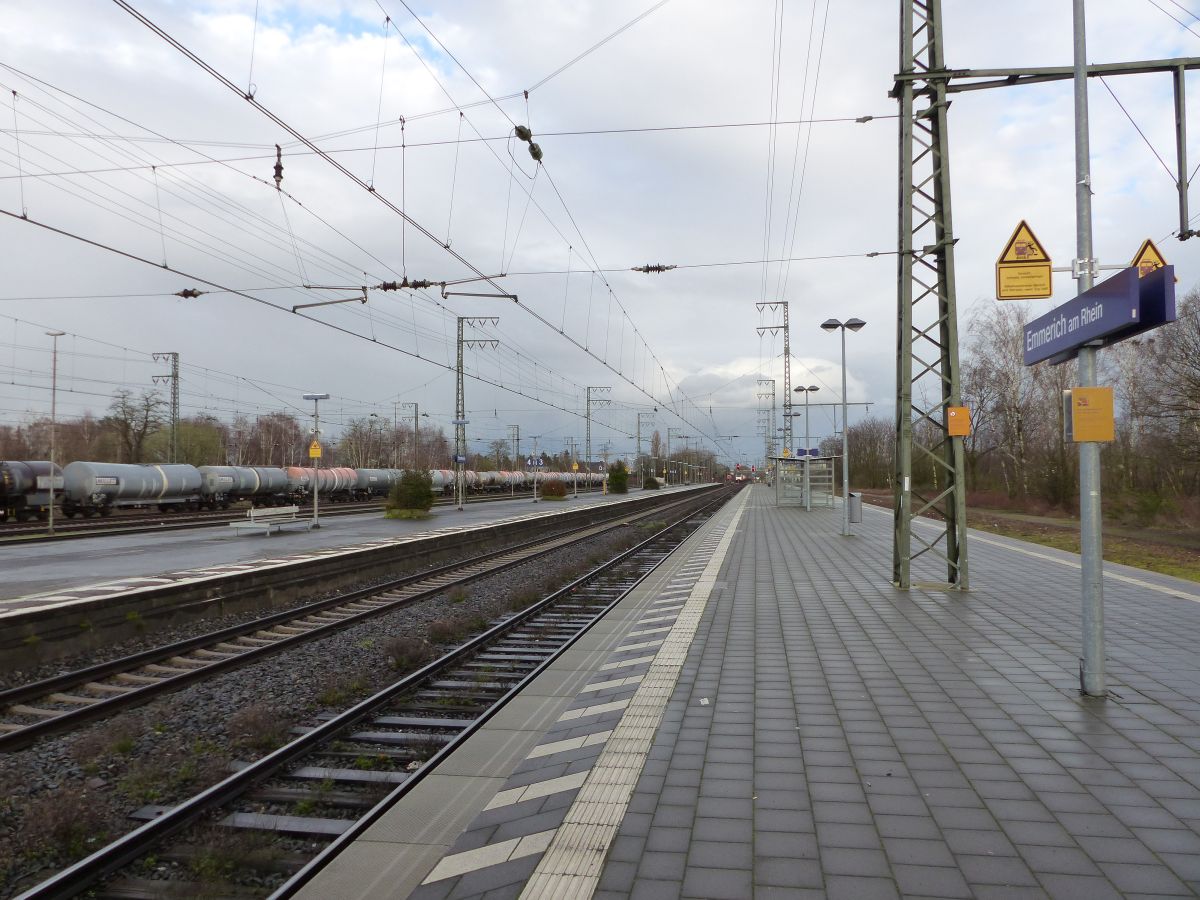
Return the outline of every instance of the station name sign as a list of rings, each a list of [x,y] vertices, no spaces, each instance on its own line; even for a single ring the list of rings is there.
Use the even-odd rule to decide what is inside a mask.
[[[1028,324],[1024,327],[1024,364],[1028,366],[1046,360],[1056,364],[1073,359],[1080,347],[1097,342],[1105,347],[1176,319],[1173,266],[1164,266],[1139,278],[1139,268],[1129,268]]]

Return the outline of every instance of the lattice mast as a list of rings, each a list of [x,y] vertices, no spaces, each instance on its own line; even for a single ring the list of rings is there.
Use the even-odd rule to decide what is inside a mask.
[[[158,362],[169,361],[171,365],[171,371],[169,375],[155,375],[151,377],[154,383],[170,382],[170,432],[169,463],[178,463],[179,441],[180,397],[179,364],[179,352],[163,352],[152,354],[153,359]]]
[[[789,305],[787,301],[758,302],[756,305],[760,313],[765,309],[775,313],[782,311],[782,324],[763,326],[757,329],[759,334],[768,333],[775,334],[781,331],[783,335],[783,388],[784,446],[790,456],[793,448],[792,439],[792,412],[790,366],[791,357],[790,349]],[[773,401],[772,406],[772,422],[775,422],[774,413],[775,405]]]
[[[911,586],[911,562],[930,551],[945,559],[948,584],[964,590],[968,588],[964,465],[962,439],[948,435],[946,407],[961,405],[947,123],[947,79],[943,55],[940,0],[901,0],[900,74],[893,93],[900,102],[899,159],[900,181],[899,207],[897,371],[893,581],[903,589]],[[920,515],[928,522],[940,519],[938,533],[930,538],[913,531],[912,521]],[[914,460],[918,464],[914,483]]]

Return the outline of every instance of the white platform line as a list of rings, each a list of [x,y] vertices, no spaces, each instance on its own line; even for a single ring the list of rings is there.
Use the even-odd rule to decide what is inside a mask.
[[[594,894],[609,847],[616,835],[666,707],[679,676],[708,601],[752,489],[741,492],[737,506],[677,622],[592,769],[521,895],[521,900],[585,900]]]

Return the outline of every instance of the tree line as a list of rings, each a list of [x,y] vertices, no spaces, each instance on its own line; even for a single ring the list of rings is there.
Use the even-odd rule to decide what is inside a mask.
[[[1063,392],[1077,380],[1075,362],[1052,367],[1047,361],[1027,368],[1023,363],[1023,329],[1033,316],[1030,307],[1018,302],[984,306],[968,321],[960,371],[963,401],[970,409],[972,429],[963,446],[970,505],[1011,506],[1036,512],[1052,510],[1078,511],[1078,453],[1064,438]],[[1100,352],[1100,383],[1114,387],[1117,414],[1115,441],[1102,446],[1103,501],[1107,516],[1147,522],[1161,518],[1200,521],[1200,291],[1192,290],[1180,301],[1177,321]],[[871,417],[848,428],[852,485],[890,489],[894,475],[895,423]],[[932,487],[936,474],[930,460],[913,457],[913,484]]]

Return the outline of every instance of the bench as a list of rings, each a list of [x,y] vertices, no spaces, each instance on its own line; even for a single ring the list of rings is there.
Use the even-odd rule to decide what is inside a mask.
[[[296,525],[311,529],[312,520],[308,518],[298,518],[299,507],[294,505],[285,507],[252,508],[248,510],[245,519],[232,522],[228,524],[240,533],[242,529],[261,530],[268,536],[272,530],[279,530],[286,526]]]

